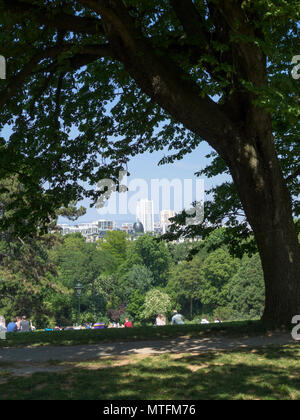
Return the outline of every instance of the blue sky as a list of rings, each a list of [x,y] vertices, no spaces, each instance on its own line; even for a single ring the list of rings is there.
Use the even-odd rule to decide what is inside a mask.
[[[151,180],[156,179],[160,180],[165,179],[171,181],[175,179],[180,180],[183,185],[184,179],[193,180],[193,201],[196,197],[195,190],[195,184],[197,179],[193,174],[207,166],[208,159],[204,157],[212,151],[212,150],[206,142],[202,142],[191,154],[185,156],[183,160],[171,164],[158,166],[158,163],[163,156],[168,153],[167,150],[151,153],[145,153],[132,158],[128,166],[128,171],[132,174],[128,178],[128,184],[135,179],[143,179],[149,186],[149,193],[147,198],[152,199],[150,191]],[[123,222],[135,222],[135,214],[100,214],[95,207],[91,208],[89,200],[84,200],[79,204],[84,206],[87,210],[85,215],[79,218],[76,223],[90,222],[101,218],[106,219],[115,220],[119,226]],[[203,178],[205,190],[209,189],[216,185],[228,180],[228,176],[222,175],[211,179]],[[7,139],[12,131],[7,126],[0,134],[0,135]],[[162,202],[161,195],[159,203],[155,203],[157,208],[160,210],[164,209]],[[59,223],[72,223],[66,219],[60,218]],[[137,192],[128,192],[128,200]],[[171,209],[174,209],[174,198],[171,197]],[[158,215],[156,215],[154,220],[158,220]]]
[[[146,153],[132,158],[128,166],[128,170],[130,174],[128,178],[128,184],[134,179],[140,178],[146,181],[149,186],[149,194],[147,198],[152,198],[150,192],[151,179],[166,179],[170,181],[178,178],[183,183],[185,179],[189,179],[193,180],[193,199],[195,199],[195,183],[197,178],[193,174],[203,168],[207,165],[208,159],[204,157],[212,151],[212,150],[206,142],[202,142],[197,149],[190,154],[185,156],[183,160],[171,164],[158,166],[158,162],[167,152],[162,151],[153,153]],[[90,208],[88,200],[84,200],[81,204],[87,208],[87,214],[78,219],[80,223],[92,221],[101,218],[115,220],[119,226],[121,222],[130,222],[135,221],[135,216],[131,214],[125,215],[112,214],[112,215],[107,214],[103,215],[99,214],[96,208]],[[227,175],[221,175],[212,179],[203,177],[205,189],[206,190],[229,179]],[[60,222],[69,223],[66,219],[60,219]],[[134,193],[128,193],[129,201]],[[163,209],[161,201],[159,205],[161,211]],[[172,207],[174,207],[174,202],[171,200]],[[157,214],[154,220],[158,220]]]

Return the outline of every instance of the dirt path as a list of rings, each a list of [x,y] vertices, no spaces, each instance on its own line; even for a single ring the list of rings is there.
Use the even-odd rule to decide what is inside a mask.
[[[25,363],[46,363],[50,361],[66,361],[64,362],[95,360],[105,356],[124,356],[134,354],[144,354],[183,353],[198,353],[208,351],[215,351],[228,350],[240,348],[248,348],[259,347],[269,345],[282,345],[291,343],[295,343],[290,334],[271,334],[267,336],[232,338],[216,337],[197,339],[189,339],[181,338],[169,340],[151,341],[117,342],[92,345],[84,345],[65,347],[48,347],[26,348],[0,348],[0,364],[11,363],[16,363],[20,364]]]

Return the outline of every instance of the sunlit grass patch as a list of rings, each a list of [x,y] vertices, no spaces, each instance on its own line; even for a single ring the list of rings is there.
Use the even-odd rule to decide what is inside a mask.
[[[293,344],[280,347],[271,346],[252,350],[243,349],[224,352],[213,352],[197,354],[167,354],[150,356],[145,355],[123,356],[95,360],[87,362],[77,362],[59,363],[68,367],[67,372],[55,373],[36,373],[29,377],[7,377],[5,383],[0,384],[0,400],[9,399],[45,399],[49,400],[58,399],[86,400],[93,399],[113,400],[117,399],[154,400],[194,400],[217,399],[246,400],[277,400],[286,399],[295,400],[300,399],[300,349],[298,344]]]

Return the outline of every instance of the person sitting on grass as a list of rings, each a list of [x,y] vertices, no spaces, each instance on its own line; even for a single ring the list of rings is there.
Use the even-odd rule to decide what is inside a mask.
[[[155,325],[158,326],[165,326],[166,324],[166,319],[164,315],[163,314],[159,314],[156,319]]]
[[[173,312],[173,316],[171,321],[171,325],[182,325],[184,324],[183,320],[183,316],[176,311],[178,310],[174,310]]]
[[[22,318],[18,316],[16,319],[17,331],[20,332],[21,332],[21,324]]]
[[[26,316],[23,316],[21,321],[20,324],[21,332],[31,332],[31,328],[30,323],[31,322],[27,321]]]
[[[204,317],[201,322],[201,324],[209,324],[210,323],[206,317]]]
[[[9,333],[16,332],[18,331],[17,323],[16,325],[17,320],[15,317],[12,322],[10,322],[7,326],[7,331],[5,332]]]
[[[132,322],[128,320],[130,319],[128,318],[129,317],[125,318],[124,327],[127,328],[132,328],[133,326]]]

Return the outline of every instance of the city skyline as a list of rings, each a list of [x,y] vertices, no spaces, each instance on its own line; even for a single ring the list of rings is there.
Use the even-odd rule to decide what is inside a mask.
[[[58,222],[58,226],[68,226],[72,227],[90,225],[98,224],[100,222],[109,222],[114,224],[112,230],[116,228],[120,228],[124,227],[124,230],[131,226],[131,228],[138,219],[136,215],[133,219],[129,221],[124,219],[117,221],[112,217],[110,219],[109,217],[96,219],[84,220],[79,222],[78,220],[73,221],[66,218],[59,217],[65,220],[64,222]],[[170,214],[170,217],[174,217],[176,214],[176,212],[170,209],[164,209],[157,215],[154,214],[154,229],[158,223],[161,226],[162,214]]]
[[[72,224],[68,223],[57,223],[61,230],[62,235],[77,233],[79,233],[83,235],[87,241],[94,242],[106,235],[106,232],[120,230],[125,232],[128,234],[134,234],[135,228],[135,223],[123,221],[120,227],[118,226],[114,219],[106,219],[100,218],[102,219],[95,220],[88,222],[81,222]],[[140,222],[142,224],[144,233],[152,233],[165,234],[170,223],[169,219],[177,214],[173,210],[167,209],[162,210],[159,215],[159,221],[154,221],[154,204],[152,200],[142,199],[137,202],[136,211],[136,222]]]

